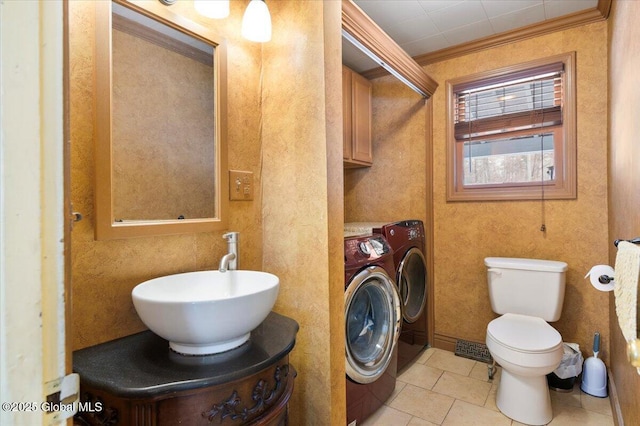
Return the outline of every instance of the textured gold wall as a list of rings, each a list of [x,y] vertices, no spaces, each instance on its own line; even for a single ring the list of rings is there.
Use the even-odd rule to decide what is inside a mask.
[[[563,260],[569,264],[565,302],[562,318],[554,324],[566,341],[579,343],[586,353],[590,350],[593,333],[599,330],[603,338],[603,355],[608,357],[608,299],[606,294],[594,290],[583,278],[592,265],[608,262],[606,162],[607,154],[606,23],[602,22],[551,34],[429,65],[425,69],[440,85],[433,98],[433,166],[425,162],[425,134],[421,104],[413,93],[389,77],[374,80],[374,167],[345,172],[345,221],[402,219],[408,216],[427,217],[424,183],[428,172],[433,172],[435,332],[437,341],[447,343],[459,338],[484,342],[487,323],[495,317],[489,303],[483,258],[489,256],[529,257]],[[575,50],[577,53],[578,141],[578,198],[574,200],[545,202],[547,234],[540,232],[542,206],[540,202],[446,202],[445,94],[443,89],[445,80]]]
[[[230,202],[229,228],[241,232],[241,269],[260,269],[277,274],[281,281],[281,291],[274,310],[298,321],[301,327],[290,359],[298,372],[290,408],[291,424],[345,424],[344,322],[343,315],[344,278],[342,244],[343,197],[342,168],[340,2],[314,2],[281,1],[269,3],[273,25],[273,40],[266,44],[251,43],[239,38],[240,21],[247,1],[233,1],[230,18],[219,21],[207,20],[196,15],[190,2],[179,2],[171,7],[174,12],[214,28],[228,41],[228,113],[229,169],[254,171],[255,197],[253,202]],[[131,302],[130,292],[138,282],[164,274],[215,268],[226,247],[220,233],[216,233],[105,241],[93,241],[93,68],[94,14],[92,2],[71,1],[71,67],[72,199],[75,209],[86,215],[73,231],[72,242],[74,350],[144,330]]]
[[[344,178],[342,154],[343,150],[342,131],[343,118],[342,113],[342,64],[341,7],[334,2],[323,2],[324,44],[324,60],[325,74],[324,78],[327,160],[327,200],[329,292],[328,296],[329,314],[329,381],[331,397],[328,401],[317,392],[315,396],[320,400],[315,403],[331,408],[330,425],[341,425],[346,423],[345,353],[344,344],[345,340],[344,295],[344,241],[343,237],[344,195],[343,184]],[[316,328],[326,328],[326,325],[315,323]]]
[[[345,423],[344,321],[343,316],[344,285],[342,243],[342,162],[339,156],[342,151],[341,105],[340,2],[292,1],[269,2],[272,13],[274,33],[272,41],[264,45],[263,56],[264,62],[262,120],[264,268],[281,277],[281,290],[275,309],[296,319],[301,328],[291,362],[299,371],[292,406],[290,423],[295,425],[312,424],[324,425]]]
[[[606,198],[607,159],[606,86],[606,23],[602,22],[542,36],[438,63],[426,67],[427,72],[441,84],[450,79],[571,51],[577,51],[577,154],[578,196],[576,200],[544,201],[546,233],[540,231],[543,207],[541,201],[493,202],[446,202],[446,110],[444,89],[434,94],[434,166],[435,278],[435,336],[484,341],[487,323],[496,316],[490,308],[483,259],[488,256],[540,258],[565,261],[569,264],[565,301],[561,319],[554,324],[566,342],[577,342],[586,353],[590,351],[593,333],[598,330],[603,338],[603,356],[608,357],[608,295],[594,290],[583,277],[593,264],[607,263],[608,244]]]
[[[75,210],[84,213],[85,219],[76,225],[72,233],[73,348],[78,349],[134,333],[145,329],[134,309],[130,294],[133,287],[144,280],[163,275],[194,270],[215,269],[226,248],[220,232],[106,241],[94,241],[93,184],[94,176],[93,147],[94,59],[93,55],[95,14],[93,1],[74,1],[69,3],[70,15],[70,69],[71,169],[71,199]],[[254,171],[255,197],[253,202],[230,202],[229,229],[240,232],[241,269],[262,269],[262,258],[260,147],[259,123],[260,100],[259,81],[261,61],[260,45],[242,40],[238,31],[245,3],[233,1],[231,15],[228,19],[217,21],[199,17],[193,10],[191,2],[179,2],[171,7],[174,12],[215,29],[228,43],[228,116],[229,169]]]
[[[609,72],[609,117],[610,127],[609,144],[610,148],[609,165],[609,250],[610,266],[615,264],[616,250],[610,242],[617,238],[632,238],[640,236],[640,144],[638,138],[640,131],[640,122],[637,115],[640,110],[640,82],[638,75],[640,64],[640,1],[614,1],[610,19]],[[640,392],[640,377],[626,359],[626,343],[620,330],[615,312],[613,295],[610,296],[611,360],[610,367],[625,425],[640,424],[640,407],[638,403]]]
[[[424,99],[391,76],[373,80],[372,126],[373,144],[373,165],[369,168],[345,169],[345,222],[364,221],[375,221],[390,222],[407,219],[418,219],[427,222],[427,174],[428,170],[426,141],[427,135],[427,109]]]

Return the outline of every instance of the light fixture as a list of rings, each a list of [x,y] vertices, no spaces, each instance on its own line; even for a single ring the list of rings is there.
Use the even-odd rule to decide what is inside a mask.
[[[246,39],[257,42],[265,42],[270,41],[272,30],[270,12],[264,0],[251,0],[245,11],[242,22],[241,34]]]
[[[220,19],[225,18],[229,16],[230,6],[229,0],[194,0],[194,7],[197,12],[206,17],[216,19]]]

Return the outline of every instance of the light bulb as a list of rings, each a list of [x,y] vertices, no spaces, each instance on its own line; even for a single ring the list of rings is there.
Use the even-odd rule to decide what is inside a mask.
[[[194,0],[194,7],[197,12],[204,16],[209,18],[220,19],[225,18],[229,16],[230,5],[229,0]]]
[[[249,40],[259,42],[266,42],[271,40],[271,19],[268,7],[263,0],[251,0],[243,16],[241,33],[243,37]]]

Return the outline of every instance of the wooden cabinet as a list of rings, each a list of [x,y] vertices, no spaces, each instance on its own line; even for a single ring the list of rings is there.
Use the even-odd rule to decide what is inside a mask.
[[[170,426],[179,424],[192,425],[241,425],[264,426],[284,426],[288,424],[288,402],[293,391],[293,385],[296,372],[288,362],[288,355],[276,364],[255,374],[229,383],[202,388],[149,396],[145,398],[121,397],[88,384],[81,385],[81,401],[85,406],[100,407],[94,412],[81,412],[75,419],[75,426],[104,425],[158,426],[166,425]]]
[[[343,140],[344,144],[343,157],[345,167],[362,167],[371,166],[373,162],[371,120],[372,113],[371,109],[372,85],[370,81],[343,65],[342,79],[343,83]]]
[[[74,369],[80,376],[80,397],[82,403],[74,420],[74,426],[114,425],[128,426],[219,425],[284,426],[288,424],[288,403],[293,391],[296,371],[289,361],[289,353],[294,347],[298,324],[294,320],[272,312],[262,324],[252,332],[249,342],[237,348],[220,354],[197,356],[184,356],[170,351],[167,341],[147,331],[76,351],[73,356]]]

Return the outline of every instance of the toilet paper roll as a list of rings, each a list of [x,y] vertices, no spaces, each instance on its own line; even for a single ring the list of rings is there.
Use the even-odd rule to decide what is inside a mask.
[[[614,290],[615,286],[615,281],[611,281],[607,284],[599,283],[599,276],[606,275],[610,277],[614,277],[615,269],[608,265],[594,265],[591,269],[585,276],[586,279],[588,276],[593,287],[600,291],[610,291]]]

